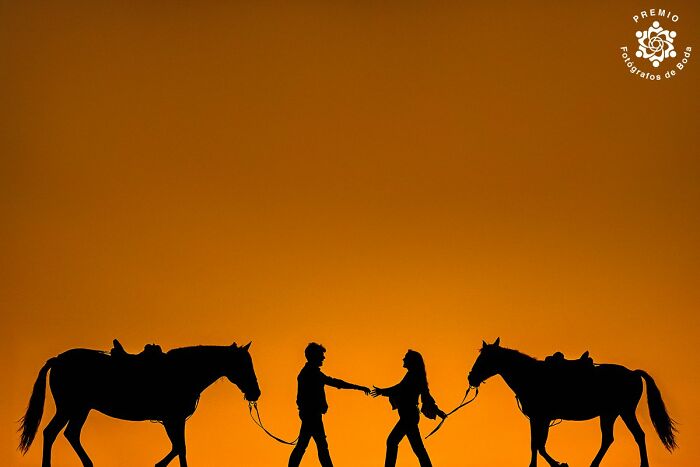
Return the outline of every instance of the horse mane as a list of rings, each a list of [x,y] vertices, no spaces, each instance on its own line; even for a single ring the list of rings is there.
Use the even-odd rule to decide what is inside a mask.
[[[518,350],[499,346],[498,348],[505,353],[510,355],[519,360],[531,362],[539,362],[543,361],[536,358],[526,354]]]
[[[192,346],[176,348],[170,350],[165,354],[170,358],[188,360],[194,357],[200,358],[205,357],[205,358],[209,357],[213,358],[222,356],[222,351],[233,348],[229,346],[199,345],[197,346]]]

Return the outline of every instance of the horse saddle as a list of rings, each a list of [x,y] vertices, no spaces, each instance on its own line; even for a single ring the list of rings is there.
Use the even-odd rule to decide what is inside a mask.
[[[113,347],[110,351],[110,355],[117,360],[133,362],[143,361],[144,362],[153,362],[160,361],[165,355],[160,346],[156,344],[147,344],[142,352],[138,354],[132,354],[128,353],[117,339],[113,339]]]
[[[563,352],[557,352],[552,355],[545,358],[545,362],[549,364],[551,368],[562,369],[586,369],[594,367],[593,359],[589,356],[589,351],[585,351],[578,359],[565,359]]]

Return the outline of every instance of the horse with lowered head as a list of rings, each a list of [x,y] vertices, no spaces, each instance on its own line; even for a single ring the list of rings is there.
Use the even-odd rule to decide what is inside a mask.
[[[636,417],[635,411],[643,392],[643,381],[646,382],[647,398],[651,421],[664,446],[670,451],[677,447],[675,438],[676,428],[666,409],[659,390],[651,376],[642,370],[630,370],[620,365],[608,364],[594,365],[586,360],[568,361],[561,359],[541,361],[514,350],[500,347],[500,338],[492,344],[483,343],[480,353],[468,376],[469,385],[477,387],[491,376],[500,375],[515,394],[522,407],[522,411],[530,419],[531,439],[531,467],[537,466],[537,452],[552,466],[564,467],[568,464],[556,462],[547,452],[545,448],[550,423],[554,420],[586,420],[599,417],[602,436],[601,446],[590,466],[597,467],[613,441],[613,425],[620,416],[638,444],[642,467],[649,467],[644,433]]]
[[[44,430],[42,467],[50,467],[52,445],[62,429],[66,427],[64,434],[79,457],[84,467],[93,467],[92,462],[80,442],[80,433],[90,411],[94,409],[114,418],[133,421],[161,421],[172,444],[172,449],[155,467],[165,467],[178,455],[181,467],[186,467],[185,424],[188,417],[194,413],[201,392],[220,378],[225,377],[240,389],[247,401],[258,401],[260,391],[249,351],[250,343],[240,348],[235,343],[230,346],[200,346],[175,349],[161,355],[113,356],[101,351],[85,349],[72,349],[48,360],[37,377],[26,413],[21,420],[21,435],[19,449],[25,454],[33,442],[42,418],[46,388],[46,378],[49,371],[49,384],[56,406],[56,413]]]

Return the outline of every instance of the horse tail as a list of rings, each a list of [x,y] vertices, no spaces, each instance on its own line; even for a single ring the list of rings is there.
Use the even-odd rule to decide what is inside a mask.
[[[669,415],[667,411],[659,389],[650,375],[642,370],[635,370],[635,373],[640,375],[646,382],[647,399],[651,421],[661,441],[667,450],[671,451],[677,447],[675,436],[677,432],[676,423]]]
[[[47,361],[40,371],[34,385],[33,389],[25,415],[20,420],[20,429],[21,433],[19,446],[19,450],[24,454],[28,451],[35,437],[42,418],[44,406],[46,387],[46,377],[48,372],[55,360],[55,357]]]

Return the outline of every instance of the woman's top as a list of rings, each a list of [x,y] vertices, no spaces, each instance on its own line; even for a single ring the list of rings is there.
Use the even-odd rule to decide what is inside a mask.
[[[428,419],[434,419],[439,415],[444,418],[445,413],[439,409],[429,391],[427,383],[424,379],[412,372],[407,372],[401,382],[392,387],[386,388],[381,390],[381,395],[388,396],[393,410],[398,410],[400,412],[417,410],[419,395],[422,404],[420,410]]]

